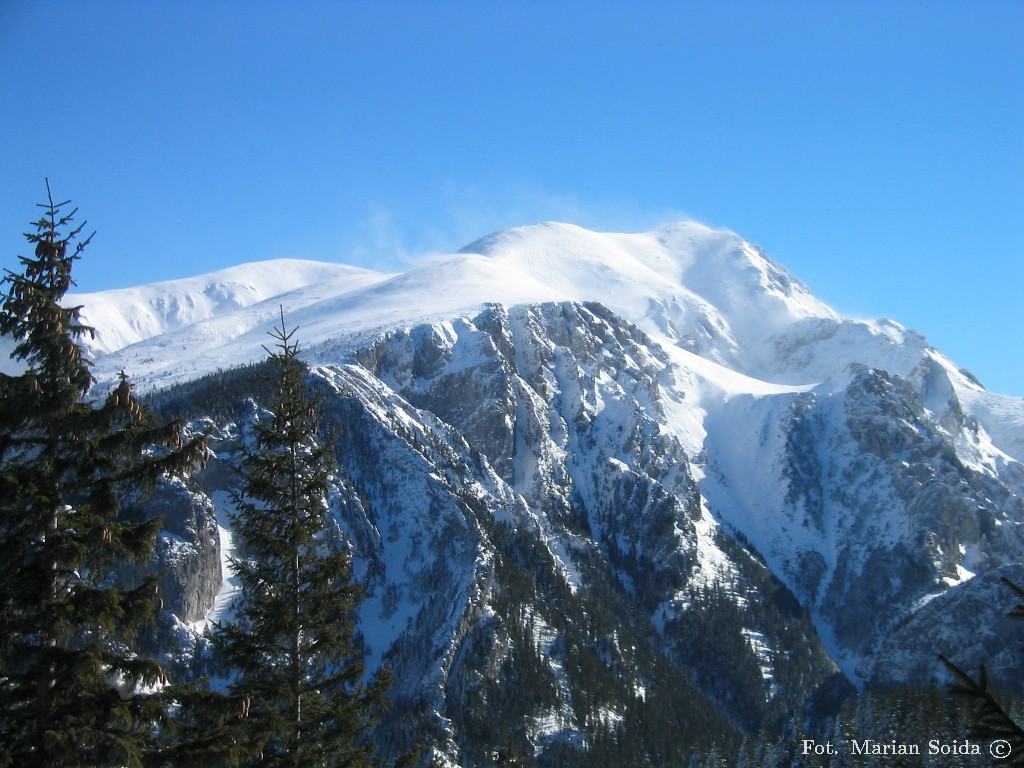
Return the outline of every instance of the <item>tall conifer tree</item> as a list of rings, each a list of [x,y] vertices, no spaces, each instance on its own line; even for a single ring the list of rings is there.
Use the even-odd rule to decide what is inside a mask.
[[[159,520],[129,521],[121,515],[120,498],[125,491],[143,492],[167,472],[176,473],[205,459],[203,441],[183,442],[179,423],[159,424],[137,401],[125,374],[106,398],[92,402],[88,396],[94,380],[78,340],[94,331],[79,320],[80,307],[62,307],[65,294],[72,285],[71,269],[92,236],[76,242],[82,227],[71,227],[75,211],[63,212],[68,203],[54,203],[47,184],[48,200],[33,233],[26,234],[35,254],[20,258],[23,272],[5,271],[6,293],[0,299],[0,334],[15,342],[11,357],[26,367],[22,374],[0,376],[0,766],[140,766],[154,745],[156,721],[165,713],[158,690],[167,680],[158,664],[131,652],[138,629],[151,620],[158,602],[154,577],[130,587],[118,586],[111,576],[118,562],[145,562],[151,557]]]
[[[268,351],[277,394],[265,417],[256,421],[254,447],[244,450],[240,467],[241,491],[232,498],[236,509],[231,515],[241,555],[231,563],[243,586],[239,621],[216,626],[213,639],[224,659],[238,674],[231,693],[251,699],[247,725],[255,739],[262,739],[262,766],[362,766],[374,764],[374,744],[367,738],[388,684],[386,673],[365,684],[362,654],[356,642],[355,611],[361,598],[361,587],[353,581],[351,555],[328,524],[329,477],[335,466],[331,448],[316,439],[323,415],[307,390],[305,365],[298,359],[293,330],[286,330],[282,311],[281,326],[270,333],[277,345]]]

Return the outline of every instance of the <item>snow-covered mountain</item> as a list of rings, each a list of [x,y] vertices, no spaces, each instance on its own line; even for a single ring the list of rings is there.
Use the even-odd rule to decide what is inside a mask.
[[[435,258],[404,274],[387,275],[336,265],[288,260],[254,263],[200,277],[116,291],[68,296],[85,307],[85,316],[100,330],[90,350],[97,355],[121,352],[117,360],[138,360],[136,377],[189,377],[174,361],[142,358],[153,346],[193,342],[215,365],[248,359],[250,335],[260,340],[280,305],[305,328],[308,347],[328,339],[464,314],[488,303],[513,305],[563,301],[597,301],[649,333],[751,376],[779,383],[804,384],[823,380],[851,354],[813,352],[854,345],[858,360],[866,354],[903,367],[913,364],[923,342],[893,323],[846,322],[753,246],[729,232],[714,231],[693,222],[673,225],[640,235],[593,233],[571,225],[549,223],[500,232],[475,242],[456,254]],[[895,353],[908,340],[916,351]],[[776,348],[784,337],[792,349]]]
[[[599,234],[566,224],[548,223],[496,233],[398,275],[298,261],[261,262],[182,281],[69,297],[98,332],[90,347],[101,382],[124,368],[159,407],[185,413],[212,429],[218,457],[229,460],[257,410],[245,364],[264,358],[268,332],[283,308],[339,432],[336,510],[369,588],[361,619],[372,661],[393,667],[400,710],[419,724],[408,728],[453,764],[486,765],[484,723],[502,713],[499,738],[549,756],[562,749],[593,755],[629,736],[653,749],[652,717],[682,700],[707,702],[704,732],[722,740],[784,718],[846,681],[858,687],[933,671],[938,650],[973,663],[995,655],[1004,639],[975,631],[1003,607],[970,595],[992,594],[992,573],[1024,558],[1024,400],[992,394],[915,332],[892,321],[843,318],[760,250],[734,234],[683,222],[640,234]],[[166,489],[160,501],[169,527],[163,557],[177,566],[179,634],[204,619],[221,587],[217,572],[218,514],[230,477],[216,462],[190,485]],[[961,626],[938,620],[941,605],[973,607]]]
[[[907,376],[926,355],[946,369],[959,397],[968,401],[1010,454],[1022,451],[1018,426],[1024,423],[1019,399],[987,393],[972,377],[928,345],[923,337],[887,319],[874,321],[842,318],[761,251],[734,234],[687,221],[640,234],[597,234],[569,224],[548,223],[498,232],[473,243],[456,254],[436,257],[405,273],[385,274],[343,265],[294,260],[255,262],[197,277],[92,294],[70,294],[67,300],[84,306],[84,318],[99,330],[94,340],[85,341],[103,373],[125,364],[143,387],[171,383],[262,357],[266,334],[282,306],[293,323],[302,326],[307,350],[325,342],[345,341],[350,346],[387,329],[458,317],[491,303],[507,306],[565,301],[600,302],[662,344],[692,352],[725,368],[709,374],[719,382],[738,381],[729,373],[740,373],[766,383],[806,386],[818,385],[856,363]],[[189,365],[167,352],[177,347],[189,349]],[[758,385],[749,380],[738,384],[740,392]]]

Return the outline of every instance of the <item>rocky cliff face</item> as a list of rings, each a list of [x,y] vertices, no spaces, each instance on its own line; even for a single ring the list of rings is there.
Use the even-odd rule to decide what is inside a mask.
[[[849,689],[893,681],[931,682],[940,672],[935,653],[1013,666],[992,639],[1004,626],[980,606],[997,599],[995,576],[1024,556],[1020,403],[988,393],[917,335],[889,321],[852,321],[837,317],[783,270],[738,238],[687,225],[638,236],[608,236],[549,224],[494,236],[421,271],[336,295],[324,286],[292,292],[313,386],[321,395],[339,466],[330,502],[368,592],[360,616],[370,667],[386,663],[396,673],[395,706],[382,728],[393,749],[421,740],[449,765],[489,765],[506,745],[545,764],[619,765],[625,753],[662,765],[686,761],[694,750],[734,749],[743,735],[809,722]],[[227,468],[258,411],[262,386],[250,368],[234,368],[168,388],[181,375],[155,363],[146,380],[155,404],[209,429],[216,458],[187,484],[165,486],[146,506],[166,518],[160,562],[170,565],[165,594],[176,644],[200,657],[202,623],[224,609],[229,592],[218,582],[229,537],[223,512],[233,480]],[[242,326],[241,349],[259,348],[260,304],[174,331],[174,344]],[[422,285],[444,276],[446,294],[520,276],[526,269],[531,279],[494,290],[513,298],[540,292],[546,299],[485,302],[447,298],[427,311]],[[120,365],[168,341],[160,338],[111,354],[103,365]],[[231,345],[219,337],[195,357],[206,366]],[[415,322],[399,318],[410,295],[417,301]],[[593,273],[605,279],[583,290],[574,282]]]
[[[721,531],[705,506],[681,441],[663,426],[671,362],[645,335],[601,306],[566,303],[514,308],[490,307],[475,318],[386,334],[355,353],[353,363],[315,365],[310,379],[324,398],[328,428],[339,435],[336,446],[340,468],[332,503],[368,587],[361,622],[372,664],[386,663],[396,674],[397,717],[390,723],[393,744],[416,736],[449,746],[442,751],[453,764],[486,764],[481,730],[505,722],[504,738],[536,750],[591,750],[611,732],[640,732],[652,722],[652,701],[680,713],[703,700],[704,714],[684,727],[696,741],[681,740],[680,749],[736,738],[736,723],[749,730],[795,709],[836,674],[807,613],[772,574]],[[246,389],[240,373],[228,407],[219,410],[235,418],[211,444],[219,455],[195,481],[202,510],[223,502],[234,441],[245,440]],[[175,407],[210,402],[202,381],[173,396]],[[507,715],[511,700],[517,702],[518,720]],[[196,411],[193,418],[208,424],[212,416]],[[186,592],[186,570],[174,571]]]
[[[991,447],[978,422],[964,414],[955,395],[930,408],[926,405],[940,371],[928,360],[908,377],[854,365],[845,379],[800,393],[777,396],[777,407],[747,398],[735,405],[746,425],[747,447],[721,443],[712,425],[708,450],[709,462],[715,469],[705,487],[728,523],[756,545],[773,569],[814,614],[834,656],[854,681],[868,682],[873,665],[861,667],[893,628],[923,600],[968,581],[972,575],[1021,558],[1019,465]],[[744,483],[740,473],[745,462],[760,463],[755,484]]]
[[[192,481],[170,480],[160,484],[145,499],[126,505],[125,514],[131,516],[160,517],[163,526],[149,569],[161,574],[158,585],[165,609],[185,622],[193,622],[202,618],[210,608],[222,582],[222,574],[215,505],[206,494]]]
[[[699,494],[683,446],[662,428],[664,417],[658,379],[669,363],[643,334],[597,305],[555,304],[515,308],[492,307],[475,319],[445,328],[429,327],[383,339],[357,358],[404,398],[455,427],[497,472],[503,482],[548,526],[585,535],[589,545],[622,563],[620,577],[635,583],[659,578],[684,583],[697,567],[695,521],[701,518]],[[571,540],[555,541],[553,555],[572,572]]]

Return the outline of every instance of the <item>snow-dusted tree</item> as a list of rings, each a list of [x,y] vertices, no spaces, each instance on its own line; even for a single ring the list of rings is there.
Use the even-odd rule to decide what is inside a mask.
[[[282,310],[281,325],[270,334],[276,342],[273,350],[267,349],[277,391],[265,417],[256,421],[254,446],[244,449],[240,465],[241,490],[232,498],[235,509],[231,516],[241,553],[231,563],[243,586],[237,621],[215,626],[212,639],[225,662],[238,675],[231,687],[233,695],[247,697],[251,702],[246,726],[253,739],[262,743],[261,766],[359,766],[372,764],[376,748],[368,736],[388,683],[385,674],[365,683],[362,654],[357,644],[355,611],[361,597],[361,587],[353,580],[351,555],[329,523],[329,480],[334,464],[331,448],[317,440],[322,414],[307,389],[306,367],[298,358],[293,329],[287,331]]]
[[[140,766],[154,747],[158,720],[166,713],[162,696],[152,693],[167,681],[159,665],[132,652],[135,635],[152,619],[158,600],[154,578],[126,588],[111,578],[117,563],[149,561],[160,521],[129,521],[121,515],[120,501],[124,492],[141,493],[165,473],[181,471],[205,457],[202,441],[183,442],[178,423],[158,423],[138,402],[124,373],[109,395],[95,403],[86,397],[95,381],[78,339],[93,331],[79,320],[79,307],[62,307],[74,264],[91,238],[75,242],[83,228],[70,226],[75,212],[63,213],[66,203],[54,203],[47,184],[48,201],[28,240],[34,247],[34,256],[20,258],[22,273],[7,270],[0,305],[0,333],[14,345],[11,357],[25,369],[18,375],[0,376],[0,766]]]

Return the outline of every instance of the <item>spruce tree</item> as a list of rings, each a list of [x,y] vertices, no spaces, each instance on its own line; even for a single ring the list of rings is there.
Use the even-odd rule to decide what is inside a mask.
[[[277,344],[267,351],[274,375],[275,395],[266,416],[256,421],[254,447],[243,448],[239,471],[242,489],[233,496],[232,520],[241,555],[231,563],[242,584],[242,599],[236,623],[221,623],[213,629],[214,644],[237,677],[231,688],[232,694],[250,699],[247,728],[262,747],[261,766],[361,766],[374,764],[375,749],[368,736],[388,683],[384,674],[364,683],[364,663],[356,639],[356,612],[362,589],[353,579],[351,555],[329,523],[329,478],[335,466],[331,448],[316,439],[323,415],[307,390],[305,365],[298,359],[293,330],[286,330],[282,310],[281,325],[270,334]]]
[[[159,720],[167,715],[159,690],[168,681],[159,665],[132,652],[138,629],[151,621],[159,601],[154,577],[126,587],[111,578],[118,563],[149,561],[160,521],[129,521],[122,516],[120,500],[126,492],[142,493],[166,473],[178,473],[205,458],[203,441],[182,441],[180,423],[158,423],[138,402],[124,373],[105,398],[90,400],[94,377],[78,340],[94,331],[80,321],[80,307],[62,307],[65,294],[72,285],[72,267],[92,237],[77,241],[83,227],[71,227],[76,210],[64,213],[67,202],[55,204],[47,183],[48,200],[33,232],[25,234],[35,253],[21,259],[22,273],[5,270],[6,293],[0,299],[0,334],[15,342],[11,356],[25,372],[0,378],[0,766],[140,766],[155,747]]]

